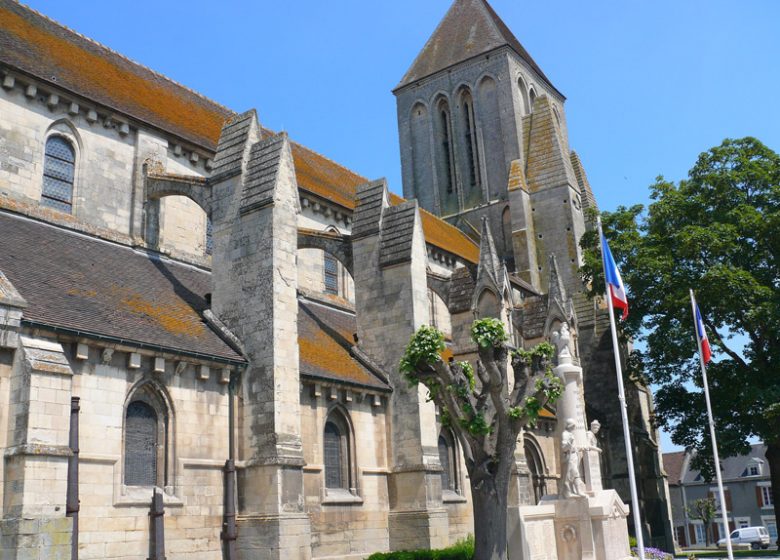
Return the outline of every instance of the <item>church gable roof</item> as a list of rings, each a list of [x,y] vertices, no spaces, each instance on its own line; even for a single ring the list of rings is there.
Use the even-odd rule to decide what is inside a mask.
[[[13,67],[29,75],[86,98],[159,129],[168,131],[199,146],[214,150],[223,121],[234,113],[230,110],[86,37],[75,32],[53,21],[25,6],[9,0],[0,0],[0,63]]]
[[[500,18],[486,0],[455,0],[397,87],[397,89],[478,55],[488,52],[503,46],[509,46],[544,80],[552,86],[550,81],[519,41]]]
[[[210,273],[169,260],[151,256],[123,245],[103,241],[39,222],[0,212],[0,268],[28,303],[23,313],[23,320],[37,325],[79,333],[86,337],[108,337],[122,340],[126,343],[200,356],[204,358],[242,362],[243,358],[219,337],[204,321],[202,313],[208,306],[205,295],[211,292]]]
[[[225,120],[238,116],[235,112],[157,73],[13,0],[0,0],[0,65],[6,65],[155,127],[173,134],[212,151],[216,149]],[[290,141],[299,188],[350,210],[354,210],[356,188],[369,180],[307,147]],[[422,210],[421,219],[427,242],[474,263],[478,261],[478,250],[472,241],[457,228]],[[391,204],[401,204],[404,199],[391,194]],[[277,134],[264,128],[261,133],[264,139]],[[223,171],[220,162],[215,162],[214,174]]]

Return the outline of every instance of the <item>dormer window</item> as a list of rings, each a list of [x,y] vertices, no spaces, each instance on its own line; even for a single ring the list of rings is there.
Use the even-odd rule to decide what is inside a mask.
[[[750,463],[746,467],[741,476],[743,477],[760,476],[762,475],[762,461],[756,459],[752,459]]]

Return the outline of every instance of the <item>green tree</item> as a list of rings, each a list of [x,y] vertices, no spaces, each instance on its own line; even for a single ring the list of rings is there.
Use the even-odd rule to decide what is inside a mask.
[[[693,501],[690,506],[686,507],[689,517],[695,520],[700,520],[704,526],[705,530],[705,545],[709,545],[709,543],[715,539],[711,539],[711,526],[712,522],[715,518],[717,512],[716,503],[713,498],[701,498]]]
[[[430,399],[439,407],[442,423],[450,427],[460,442],[470,482],[475,525],[475,545],[474,560],[505,560],[507,556],[507,500],[512,469],[515,464],[515,450],[520,429],[535,422],[543,406],[558,399],[562,391],[562,382],[552,374],[551,361],[554,350],[550,343],[542,343],[530,350],[511,350],[506,343],[508,337],[502,323],[496,319],[475,320],[471,328],[471,336],[477,345],[479,357],[475,368],[468,362],[445,362],[440,356],[445,347],[443,334],[434,327],[423,326],[413,335],[401,361],[400,368],[412,384],[422,383],[428,390]],[[510,360],[513,374],[510,392],[508,373]]]
[[[780,518],[780,324],[780,156],[752,137],[727,141],[701,154],[686,180],[674,184],[659,177],[651,189],[652,202],[646,210],[640,205],[602,214],[604,228],[630,294],[631,311],[622,335],[646,342],[645,350],[632,352],[629,370],[635,375],[643,375],[658,388],[655,394],[658,421],[671,432],[674,443],[698,450],[696,465],[712,478],[712,456],[688,289],[694,288],[716,359],[707,367],[721,457],[747,452],[750,437],[758,437],[766,444],[772,482],[776,518]],[[587,253],[582,273],[594,293],[603,293],[604,287],[595,232],[590,231],[581,242]]]

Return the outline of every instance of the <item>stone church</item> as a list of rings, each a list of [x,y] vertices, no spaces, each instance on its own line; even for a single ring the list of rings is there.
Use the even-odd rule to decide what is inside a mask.
[[[500,317],[518,346],[533,346],[567,322],[576,341],[576,360],[584,369],[585,414],[602,423],[603,484],[643,511],[648,542],[672,549],[667,484],[661,465],[650,390],[637,380],[629,384],[628,397],[638,470],[640,505],[630,502],[608,322],[604,306],[585,297],[577,271],[583,259],[578,240],[588,226],[583,212],[597,204],[580,159],[569,147],[563,96],[485,0],[456,0],[393,92],[397,100],[404,199],[392,193],[384,180],[369,180],[259,123],[255,111],[237,113],[12,0],[0,0],[0,450],[0,556],[4,558],[159,559],[183,559],[362,558],[375,551],[444,546],[473,532],[468,481],[458,443],[422,390],[410,389],[397,369],[403,349],[417,327],[432,323],[446,334],[446,358],[472,359],[476,350],[467,333],[474,317]],[[548,408],[519,441],[512,504],[533,504],[556,491],[560,473],[555,408]]]

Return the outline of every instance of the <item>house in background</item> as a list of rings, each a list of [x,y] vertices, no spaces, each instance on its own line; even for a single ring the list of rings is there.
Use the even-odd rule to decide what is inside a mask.
[[[766,527],[772,543],[778,543],[777,521],[775,516],[768,461],[765,456],[766,446],[762,444],[753,444],[749,454],[723,459],[721,465],[730,531],[741,527],[762,526]],[[681,547],[701,546],[705,544],[705,528],[702,522],[691,518],[686,509],[697,499],[711,497],[718,503],[717,483],[704,477],[701,472],[691,467],[695,452],[675,452],[663,454],[664,467],[668,474],[674,531],[677,544]],[[712,530],[715,542],[722,537],[722,518],[717,516]]]

